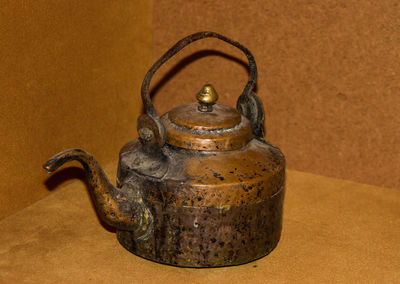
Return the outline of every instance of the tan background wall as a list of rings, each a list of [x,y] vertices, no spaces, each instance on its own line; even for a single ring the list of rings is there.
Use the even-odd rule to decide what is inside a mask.
[[[50,192],[43,183],[48,178],[40,166],[52,155],[66,148],[79,147],[91,152],[102,165],[117,159],[119,150],[123,144],[136,136],[136,119],[141,109],[141,104],[138,100],[140,85],[151,59],[151,22],[152,2],[147,0],[134,1],[2,1],[0,12],[0,154],[0,218],[28,205]],[[82,172],[71,169],[63,172],[65,176],[62,181],[67,182],[69,177],[78,177]],[[58,187],[62,185],[53,178],[48,187]]]
[[[160,56],[179,39],[191,33],[203,30],[211,30],[221,33],[242,43],[254,53],[259,69],[258,94],[263,100],[266,113],[267,139],[282,148],[287,158],[289,168],[386,187],[400,187],[400,79],[400,7],[398,1],[282,1],[278,0],[268,1],[257,0],[251,1],[219,1],[155,0],[153,16],[153,32],[154,60]],[[222,56],[217,52],[197,52],[206,49],[214,49],[244,60],[239,52],[215,40],[207,40],[205,44],[198,43],[184,51],[161,71],[158,78],[166,72],[171,72],[156,88],[155,102],[161,113],[182,102],[192,100],[204,83],[212,83],[221,97],[220,102],[234,105],[247,79],[246,71],[242,65]]]

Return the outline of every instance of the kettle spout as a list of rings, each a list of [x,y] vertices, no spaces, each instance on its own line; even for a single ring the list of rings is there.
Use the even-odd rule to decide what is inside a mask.
[[[109,225],[120,230],[135,231],[136,238],[145,238],[151,230],[153,218],[151,213],[144,203],[139,189],[129,189],[128,186],[122,186],[122,188],[117,188],[112,185],[99,165],[92,155],[83,150],[77,149],[70,149],[61,152],[50,158],[43,167],[47,173],[51,173],[67,162],[73,160],[79,161],[84,167],[89,183],[91,195],[97,212],[101,219]]]

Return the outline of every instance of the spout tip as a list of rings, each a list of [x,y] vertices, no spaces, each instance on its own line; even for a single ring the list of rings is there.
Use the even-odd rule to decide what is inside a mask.
[[[51,166],[46,164],[44,165],[43,166],[44,171],[45,170],[47,174],[50,174],[52,172],[51,167]]]
[[[42,166],[43,168],[46,172],[48,174],[52,173],[55,169],[54,168],[54,161],[51,159],[49,160]]]
[[[82,150],[78,149],[70,149],[60,152],[53,156],[42,166],[43,168],[48,174],[53,172],[56,170],[66,162],[73,160],[77,160],[80,161],[83,159],[93,158],[90,154]]]

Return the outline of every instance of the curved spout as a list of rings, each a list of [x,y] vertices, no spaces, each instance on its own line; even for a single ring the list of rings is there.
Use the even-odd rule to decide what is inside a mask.
[[[90,187],[90,192],[98,214],[103,221],[109,225],[118,229],[123,230],[135,231],[138,238],[145,237],[150,230],[152,223],[152,217],[151,213],[145,205],[143,201],[139,190],[133,189],[129,190],[128,186],[124,186],[120,189],[113,186],[110,182],[94,157],[85,151],[80,149],[70,149],[61,152],[50,158],[43,167],[49,173],[54,171],[66,162],[73,160],[78,160],[83,166],[87,175]]]

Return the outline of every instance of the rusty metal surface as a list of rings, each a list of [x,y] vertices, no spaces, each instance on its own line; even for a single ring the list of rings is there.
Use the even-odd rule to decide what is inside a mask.
[[[154,231],[148,239],[138,240],[134,237],[134,233],[126,231],[117,231],[117,237],[121,244],[130,251],[142,257],[162,263],[187,267],[211,267],[235,265],[246,263],[266,255],[276,247],[281,233],[283,190],[281,190],[263,202],[248,205],[232,206],[229,210],[212,207],[171,207],[159,202],[152,203],[151,210],[156,212],[154,222]]]
[[[118,231],[118,238],[122,245],[135,254],[155,261],[179,266],[202,267],[233,265],[247,262],[267,254],[276,246],[280,236],[285,174],[285,160],[278,148],[254,139],[245,147],[239,150],[226,152],[207,152],[181,149],[167,145],[163,146],[163,153],[169,161],[169,169],[161,180],[137,174],[141,166],[137,166],[132,162],[143,150],[142,144],[136,140],[127,144],[121,151],[118,175],[118,185],[132,182],[132,186],[141,188],[144,201],[149,207],[154,219],[152,231],[147,234],[148,238],[137,239],[134,232]]]
[[[78,149],[70,149],[61,152],[50,158],[43,167],[49,173],[53,172],[65,163],[72,160],[77,160],[82,164],[86,172],[90,188],[90,193],[99,216],[105,223],[115,228],[127,230],[133,230],[137,232],[138,236],[145,234],[148,230],[152,222],[152,217],[149,211],[144,204],[140,191],[128,191],[126,187],[116,188],[111,184],[96,160],[88,152]]]
[[[79,160],[86,170],[95,207],[103,221],[117,229],[117,235],[120,242],[129,251],[148,259],[167,264],[189,267],[210,267],[242,264],[266,255],[276,246],[280,238],[285,176],[285,158],[279,149],[264,141],[263,136],[264,113],[261,103],[252,91],[257,77],[257,71],[253,56],[245,47],[221,35],[210,32],[203,32],[186,37],[169,50],[148,72],[142,86],[142,96],[146,111],[138,120],[139,140],[132,141],[121,148],[116,187],[112,186],[95,159],[85,151],[77,149],[66,150],[52,157],[43,167],[50,173],[69,160]],[[249,60],[250,79],[237,103],[238,112],[231,108],[215,104],[218,96],[209,84],[202,91],[200,105],[191,104],[179,107],[171,112],[172,118],[167,113],[159,119],[148,95],[148,88],[152,75],[163,63],[189,43],[207,37],[218,38],[241,49]]]

